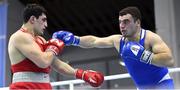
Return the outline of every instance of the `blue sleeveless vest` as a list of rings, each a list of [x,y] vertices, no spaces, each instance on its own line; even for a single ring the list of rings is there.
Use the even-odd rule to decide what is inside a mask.
[[[164,67],[159,67],[151,64],[150,66],[150,64],[146,64],[142,62],[139,61],[141,60],[133,60],[123,59],[123,55],[121,54],[122,50],[125,45],[126,41],[125,43],[125,39],[123,36],[120,41],[120,45],[119,52],[121,53],[119,53],[125,64],[128,71],[135,83],[137,87],[152,86],[156,85],[168,72],[168,69]],[[146,44],[144,44],[145,42],[146,34],[146,30],[142,29],[141,31],[139,43],[143,46]]]

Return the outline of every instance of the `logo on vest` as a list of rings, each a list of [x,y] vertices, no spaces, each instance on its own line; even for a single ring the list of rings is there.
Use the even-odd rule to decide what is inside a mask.
[[[131,48],[131,52],[132,50],[133,54],[137,56],[138,53],[140,49],[140,46],[136,45],[132,45]]]

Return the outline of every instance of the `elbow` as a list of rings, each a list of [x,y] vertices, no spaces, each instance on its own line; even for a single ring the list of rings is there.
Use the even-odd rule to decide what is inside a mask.
[[[175,66],[175,62],[173,58],[171,57],[173,56],[169,56],[167,63],[166,62],[167,67],[174,67]]]
[[[168,62],[167,66],[170,67],[174,67],[175,65],[175,63],[173,59],[172,59]]]
[[[44,62],[41,63],[37,65],[39,68],[46,68],[50,66],[48,63]]]
[[[43,68],[47,68],[51,65],[41,65],[38,67]]]

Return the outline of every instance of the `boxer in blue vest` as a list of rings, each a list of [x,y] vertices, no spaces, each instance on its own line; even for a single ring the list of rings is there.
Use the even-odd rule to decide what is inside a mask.
[[[148,30],[144,30],[141,26],[141,14],[138,8],[134,7],[129,7],[125,8],[119,12],[119,25],[122,35],[119,34],[106,37],[98,37],[90,35],[84,36],[78,37],[80,36],[75,36],[70,32],[64,31],[60,31],[56,32],[53,34],[53,38],[57,38],[62,40],[63,42],[64,40],[65,45],[70,45],[79,46],[85,48],[108,48],[115,47],[119,54],[123,60],[129,73],[134,81],[134,82],[138,89],[174,89],[174,86],[173,81],[169,75],[169,73],[167,67],[171,67],[174,65],[174,61],[172,58],[172,54],[170,49],[167,45],[161,38],[159,35]]]

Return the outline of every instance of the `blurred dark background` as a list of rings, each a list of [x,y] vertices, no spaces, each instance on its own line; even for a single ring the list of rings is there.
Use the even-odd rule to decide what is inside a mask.
[[[82,36],[83,35],[89,35],[89,34],[98,36],[102,37],[114,34],[116,34],[120,33],[119,29],[118,20],[119,15],[118,15],[120,10],[128,6],[136,6],[141,10],[142,14],[142,27],[146,29],[148,29],[152,31],[155,31],[154,7],[154,1],[152,0],[18,0],[25,5],[29,3],[35,3],[40,4],[45,7],[45,8],[48,12],[48,31],[47,31],[50,35],[54,32],[62,29],[65,30],[72,32],[76,35]]]

